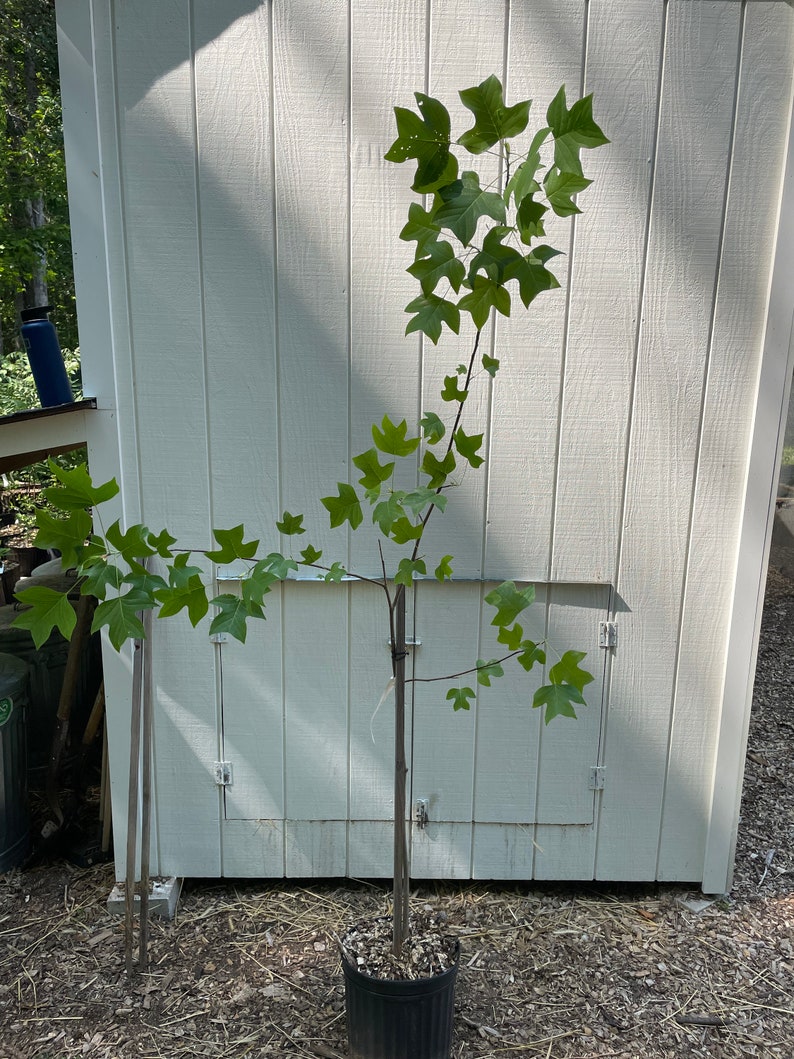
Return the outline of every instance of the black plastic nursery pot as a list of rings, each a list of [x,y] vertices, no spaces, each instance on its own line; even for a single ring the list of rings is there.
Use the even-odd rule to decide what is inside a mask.
[[[345,983],[349,1052],[352,1059],[449,1059],[452,1040],[455,986],[459,963],[459,946],[456,945],[455,962],[450,969],[433,977],[414,980],[392,980],[375,978],[360,972],[342,950],[342,961]]]

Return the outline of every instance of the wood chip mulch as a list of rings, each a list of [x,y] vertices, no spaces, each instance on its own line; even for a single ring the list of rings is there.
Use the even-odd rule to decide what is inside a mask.
[[[794,584],[771,570],[768,584],[733,892],[728,897],[707,902],[699,892],[673,886],[439,884],[416,887],[414,902],[429,914],[444,914],[462,950],[456,1005],[454,1059],[596,1059],[794,1057],[794,785],[791,749],[794,736]],[[46,1059],[86,1056],[96,1059],[239,1059],[272,1055],[330,1059],[347,1055],[342,982],[336,941],[347,925],[384,907],[385,889],[361,882],[187,881],[174,922],[151,921],[149,970],[130,979],[124,971],[123,926],[105,910],[114,875],[111,864],[81,869],[60,858],[47,863],[0,877],[0,1059]]]

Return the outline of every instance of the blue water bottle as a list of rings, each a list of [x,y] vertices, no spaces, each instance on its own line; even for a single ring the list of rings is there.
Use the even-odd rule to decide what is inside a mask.
[[[55,327],[48,319],[48,313],[53,310],[51,305],[24,309],[20,313],[22,321],[21,331],[38,395],[42,406],[49,407],[73,402],[74,398],[66,371]]]

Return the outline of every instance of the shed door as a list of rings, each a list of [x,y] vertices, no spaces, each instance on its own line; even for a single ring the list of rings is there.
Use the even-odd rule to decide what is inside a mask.
[[[222,646],[222,758],[232,763],[233,781],[224,791],[226,829],[255,847],[265,848],[266,874],[296,876],[383,876],[391,873],[393,696],[386,694],[390,676],[388,632],[382,591],[372,585],[288,582],[268,611],[268,621],[251,627],[246,647],[230,641]],[[506,676],[481,689],[472,710],[454,712],[445,693],[459,682],[478,687],[472,673],[452,680],[426,680],[466,669],[479,659],[503,654],[489,623],[493,612],[482,600],[493,585],[463,582],[441,585],[427,580],[409,594],[408,638],[410,642],[407,748],[411,807],[421,799],[427,808],[428,825],[411,827],[414,877],[531,877],[525,861],[535,848],[534,825],[592,825],[594,808],[593,770],[599,760],[605,652],[598,648],[599,623],[609,618],[610,588],[603,585],[539,585],[536,604],[521,616],[526,636],[547,641],[549,665],[568,646],[589,650],[585,664],[596,676],[577,721],[560,718],[547,727],[530,705],[533,692],[545,675],[538,667],[528,675],[515,663],[505,665]],[[527,851],[516,864],[516,843]],[[241,831],[242,820],[256,823]]]

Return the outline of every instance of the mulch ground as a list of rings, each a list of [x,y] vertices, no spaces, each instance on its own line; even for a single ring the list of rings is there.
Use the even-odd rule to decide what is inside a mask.
[[[791,747],[794,734],[794,583],[770,572],[747,762],[734,891],[727,898],[706,902],[699,893],[672,886],[432,885],[415,890],[414,905],[447,915],[450,930],[460,937],[463,952],[456,1001],[454,1059],[520,1056],[559,1059],[695,1057],[793,1057],[794,1053],[794,892],[792,844],[794,793]],[[381,886],[335,882],[187,881],[174,922],[151,922],[148,970],[129,979],[124,970],[123,926],[105,911],[114,871],[107,863],[84,870],[58,858],[0,877],[0,1059],[71,1057],[173,1059],[190,1056],[223,1059],[277,1055],[329,1059],[347,1054],[342,984],[336,938],[351,921],[382,908],[385,892]]]

